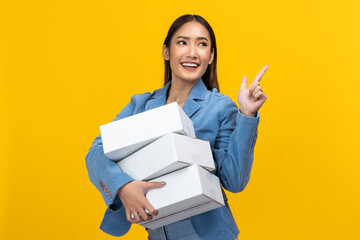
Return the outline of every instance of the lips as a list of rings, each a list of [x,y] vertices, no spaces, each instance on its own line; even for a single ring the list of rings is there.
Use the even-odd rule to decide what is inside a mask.
[[[181,63],[182,66],[186,68],[196,68],[200,65],[198,63],[190,62],[185,62]]]

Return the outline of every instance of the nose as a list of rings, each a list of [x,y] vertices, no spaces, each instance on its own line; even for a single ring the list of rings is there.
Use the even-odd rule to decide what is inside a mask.
[[[196,50],[196,46],[194,44],[190,44],[188,47],[186,56],[192,59],[193,59],[197,57]]]

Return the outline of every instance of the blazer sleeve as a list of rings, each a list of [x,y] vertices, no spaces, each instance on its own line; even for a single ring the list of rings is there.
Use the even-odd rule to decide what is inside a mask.
[[[230,100],[224,102],[218,117],[219,125],[219,130],[215,140],[214,149],[214,157],[217,163],[217,170],[220,181],[223,187],[227,190],[233,192],[239,192],[243,191],[249,180],[254,156],[254,147],[257,136],[257,129],[259,121],[259,113],[254,117],[248,117],[240,113],[235,103],[229,99]]]
[[[101,136],[95,137],[95,139],[86,157],[86,164],[90,180],[100,192],[107,206],[110,210],[115,211],[119,210],[123,206],[117,194],[119,188],[126,184],[134,179],[130,177],[127,173],[123,172],[117,164],[106,156],[103,151],[103,147],[102,143]],[[135,107],[134,96],[131,101],[117,116],[114,120],[115,121],[132,115]]]

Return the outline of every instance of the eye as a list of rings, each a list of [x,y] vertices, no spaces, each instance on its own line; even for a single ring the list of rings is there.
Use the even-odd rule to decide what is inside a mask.
[[[177,42],[179,45],[186,45],[186,42],[182,40],[181,40]]]
[[[209,45],[205,42],[201,42],[200,44],[199,42],[199,46],[207,46]]]

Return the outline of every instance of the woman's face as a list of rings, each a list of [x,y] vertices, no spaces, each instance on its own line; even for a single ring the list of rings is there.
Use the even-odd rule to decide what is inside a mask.
[[[206,28],[201,24],[194,21],[186,23],[177,30],[171,40],[170,49],[164,45],[163,50],[163,55],[165,60],[169,60],[172,74],[172,81],[180,81],[191,82],[196,81],[204,74],[207,69],[208,65],[212,63],[214,54],[211,48],[210,36]]]

